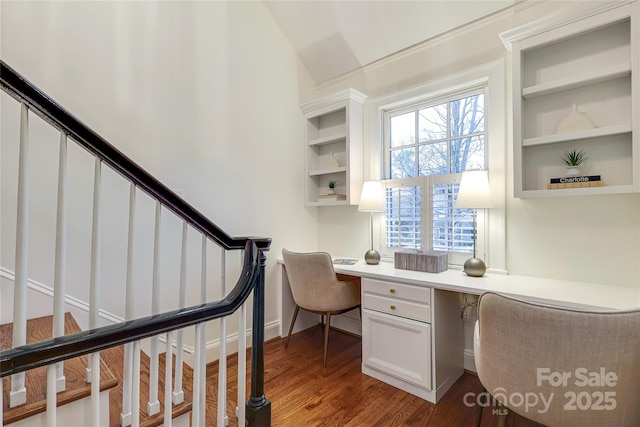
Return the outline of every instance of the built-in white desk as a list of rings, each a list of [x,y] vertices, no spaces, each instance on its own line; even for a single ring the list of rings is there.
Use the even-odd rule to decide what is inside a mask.
[[[464,335],[461,317],[460,294],[480,295],[486,292],[495,292],[531,301],[566,307],[599,310],[640,308],[640,288],[609,286],[581,282],[489,273],[480,278],[468,277],[460,270],[451,269],[437,274],[398,269],[391,263],[382,262],[378,265],[367,265],[361,260],[353,265],[334,264],[335,272],[362,278],[362,372],[432,402],[437,402],[463,372]],[[283,299],[288,287],[286,275],[283,270]]]
[[[485,292],[496,292],[524,299],[568,307],[574,307],[608,309],[627,309],[640,307],[640,284],[635,288],[603,285],[581,282],[512,275],[488,273],[480,278],[466,276],[463,271],[452,269],[436,274],[396,269],[393,263],[382,262],[377,265],[368,265],[363,261],[359,261],[354,265],[334,265],[334,269],[338,273],[362,277],[416,285],[433,287],[437,289],[480,295]]]

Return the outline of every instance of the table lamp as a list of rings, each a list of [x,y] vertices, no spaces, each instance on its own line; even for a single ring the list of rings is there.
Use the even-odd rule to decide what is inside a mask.
[[[385,212],[385,201],[384,192],[380,181],[367,181],[363,184],[358,211],[370,213],[370,237],[371,249],[365,253],[365,260],[367,264],[375,265],[380,262],[380,253],[373,248],[373,212]]]
[[[473,208],[473,257],[468,259],[464,264],[464,271],[468,276],[477,277],[482,277],[486,271],[486,266],[483,260],[476,257],[477,219],[477,209],[491,208],[492,204],[487,171],[477,170],[463,172],[456,201],[456,208]]]

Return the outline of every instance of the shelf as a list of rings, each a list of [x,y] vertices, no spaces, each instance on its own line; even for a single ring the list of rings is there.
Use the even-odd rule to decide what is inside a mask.
[[[628,62],[594,70],[569,77],[542,84],[527,87],[522,89],[522,97],[525,99],[530,99],[541,96],[595,84],[628,76],[631,74],[631,64]]]
[[[588,195],[622,194],[634,192],[632,185],[619,185],[605,186],[607,185],[600,187],[579,188],[561,189],[526,190],[522,191],[521,197],[530,198],[536,198],[549,197],[553,195],[573,196]]]
[[[339,133],[316,139],[309,140],[308,145],[311,146],[319,146],[333,143],[342,141],[346,139],[346,132]]]
[[[342,206],[347,205],[349,204],[347,200],[339,200],[341,201],[333,200],[320,200],[316,202],[308,202],[307,201],[306,206]]]
[[[352,89],[348,89],[321,98],[301,106],[305,119],[306,128],[304,145],[305,159],[305,189],[304,202],[306,206],[338,206],[358,204],[363,178],[363,127],[363,106],[366,96]],[[335,190],[344,196],[345,200],[326,200],[321,196],[327,192],[332,181],[335,185]]]
[[[584,18],[576,19],[571,8],[558,15],[556,24],[541,24],[532,31],[525,25],[511,44],[513,121],[514,195],[520,198],[539,198],[618,194],[640,192],[640,164],[637,157],[640,152],[640,116],[636,100],[640,86],[639,62],[635,60],[640,57],[640,40],[637,36],[640,23],[640,2],[609,3],[601,8],[585,9]],[[584,150],[590,159],[587,175],[601,175],[606,185],[598,187],[547,189],[549,179],[563,174],[562,157],[571,149]],[[567,118],[566,109],[572,105],[581,105],[588,116],[600,127],[557,133],[558,126]]]
[[[308,173],[309,176],[315,176],[326,175],[336,173],[346,172],[346,167],[339,167],[337,168],[326,169],[310,171]]]
[[[530,138],[524,138],[522,141],[522,146],[524,147],[549,144],[575,140],[581,140],[627,133],[632,133],[632,128],[631,123],[623,124],[591,129],[587,129],[579,131],[556,134]]]

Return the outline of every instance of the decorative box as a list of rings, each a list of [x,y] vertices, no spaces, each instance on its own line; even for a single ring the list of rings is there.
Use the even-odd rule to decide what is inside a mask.
[[[403,250],[395,253],[395,268],[434,273],[439,273],[448,269],[448,254],[445,252],[434,251],[430,252],[414,249],[412,250]]]

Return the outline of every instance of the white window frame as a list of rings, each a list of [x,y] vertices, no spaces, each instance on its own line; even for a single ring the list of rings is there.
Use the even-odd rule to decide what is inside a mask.
[[[408,104],[394,109],[385,109],[383,115],[383,144],[384,184],[387,189],[404,185],[421,186],[421,209],[422,215],[420,248],[429,250],[433,249],[434,228],[433,205],[434,207],[433,192],[435,185],[446,184],[456,184],[460,182],[462,173],[450,173],[434,175],[429,175],[412,178],[389,178],[391,171],[391,118],[408,113],[411,113],[437,105],[447,104],[447,122],[450,123],[450,105],[452,101],[483,94],[483,110],[486,115],[487,107],[486,103],[487,89],[486,84],[448,93],[438,98],[429,98],[421,102]],[[449,251],[449,265],[461,265],[471,256],[471,252]],[[381,246],[383,255],[392,256],[396,251],[404,249],[398,246],[392,247],[386,245],[387,239],[386,220],[382,225],[385,238]],[[483,135],[484,144],[483,155],[484,160],[483,169],[487,169],[488,145],[487,129],[484,125],[487,121],[483,118],[483,131],[474,133]],[[478,219],[477,241],[484,242],[485,238],[484,234],[486,230],[482,221]],[[483,259],[487,258],[484,246],[477,245],[477,256]],[[442,139],[448,143],[452,140],[468,136],[464,135],[453,136],[448,131],[446,136]],[[421,145],[417,138],[411,146],[416,149]],[[419,155],[417,150],[415,167],[417,172]],[[451,169],[451,158],[447,167]],[[404,149],[408,146],[402,146],[398,149]]]
[[[505,222],[506,166],[506,137],[508,130],[506,116],[505,78],[504,61],[498,60],[488,64],[444,78],[432,81],[416,87],[372,100],[370,106],[371,127],[370,132],[372,143],[370,150],[372,166],[375,166],[377,156],[378,171],[372,170],[373,179],[386,180],[387,163],[384,135],[385,111],[398,110],[405,106],[430,103],[457,93],[465,94],[473,88],[485,87],[485,162],[488,168],[493,201],[495,207],[486,211],[478,210],[478,224],[484,228],[478,231],[477,252],[483,255],[489,271],[506,274]],[[386,249],[385,220],[381,219],[377,246],[386,260],[391,262],[394,252]],[[460,257],[452,256],[450,260],[450,267],[459,268]],[[431,238],[432,229],[427,232],[421,239]],[[437,175],[417,178],[437,179]]]

